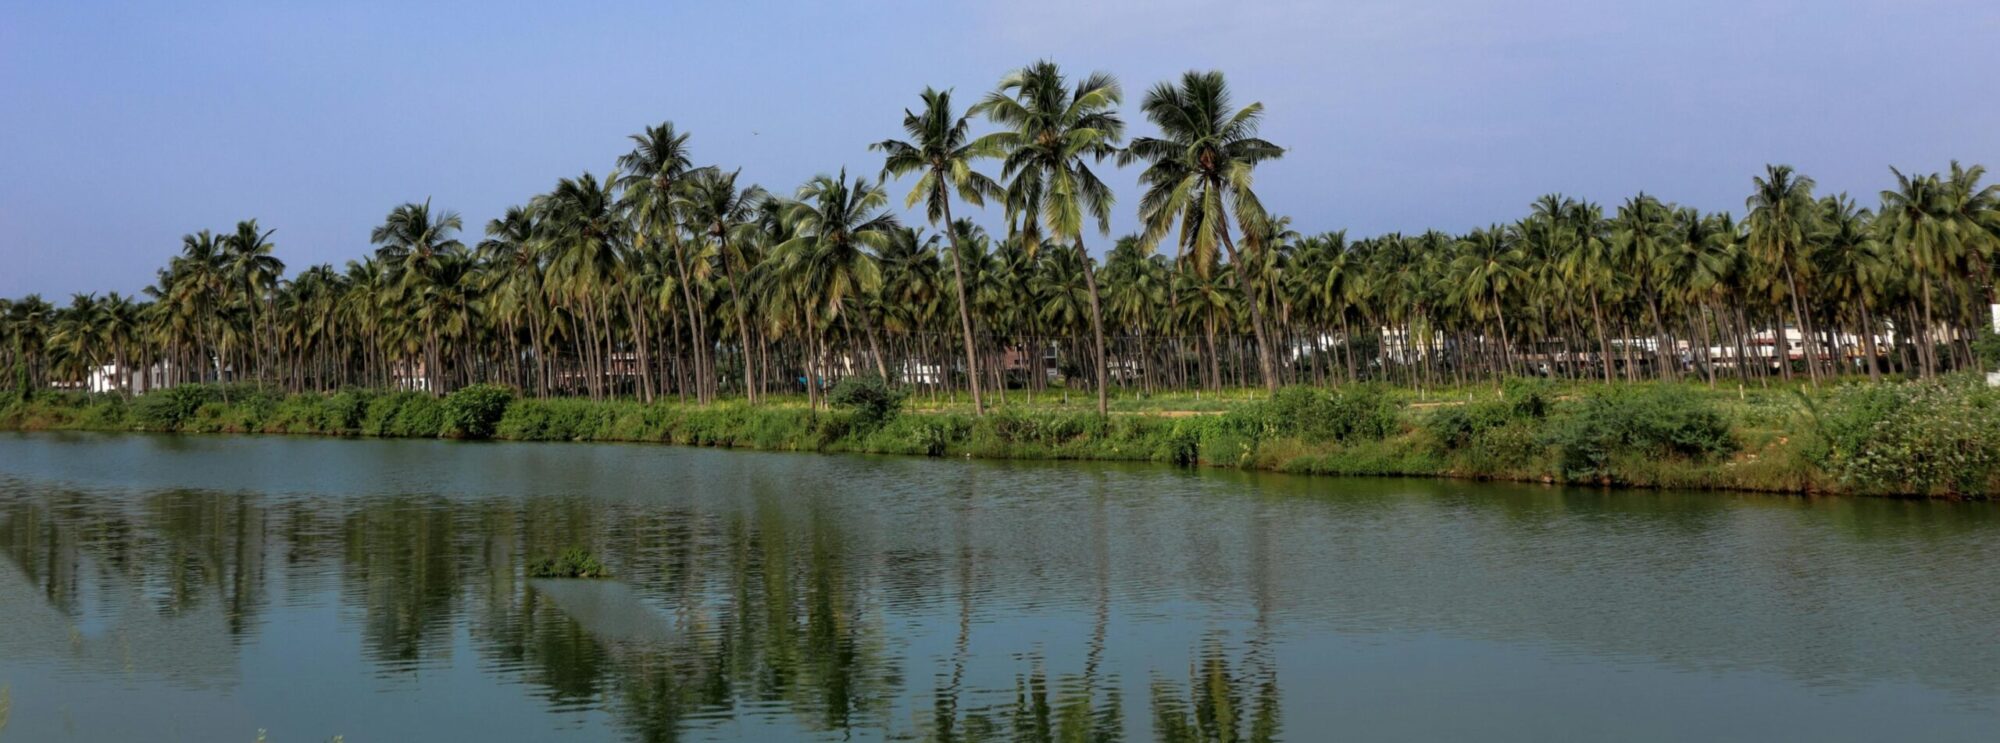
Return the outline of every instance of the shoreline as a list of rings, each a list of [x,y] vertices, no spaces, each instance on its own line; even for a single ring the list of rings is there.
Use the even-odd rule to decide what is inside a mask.
[[[1716,402],[1663,385],[1558,396],[1544,385],[1508,389],[1491,399],[1418,407],[1374,387],[1291,388],[1272,399],[1230,403],[1219,411],[1120,411],[1105,419],[1084,411],[1003,408],[975,418],[969,411],[815,411],[782,403],[753,406],[733,401],[704,405],[616,400],[514,398],[505,388],[470,388],[446,397],[358,390],[290,395],[235,392],[226,404],[214,388],[182,387],[133,398],[52,394],[0,404],[0,430],[313,435],[336,438],[453,438],[513,441],[646,443],[748,450],[1055,461],[1148,461],[1178,465],[1350,477],[1413,477],[1603,488],[1698,490],[1785,495],[1989,500],[2000,478],[2000,454],[1972,441],[1977,468],[1938,476],[1924,451],[1864,440],[1844,453],[1827,409],[1848,404],[1836,393],[1785,417],[1780,397],[1718,412]],[[1904,464],[1901,484],[1859,480],[1857,462],[1880,468],[1884,450],[1921,460]],[[1947,419],[1921,421],[1919,433],[1934,437],[1968,429]],[[1884,384],[1863,390],[1927,393],[1936,386]],[[1986,418],[1988,392],[1960,385],[1982,401],[1964,412]],[[1934,408],[1873,405],[1930,417]],[[1866,433],[1892,427],[1878,421],[1860,421]]]

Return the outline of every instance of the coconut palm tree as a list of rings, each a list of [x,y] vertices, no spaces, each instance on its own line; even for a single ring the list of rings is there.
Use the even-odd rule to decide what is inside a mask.
[[[1947,270],[1962,251],[1962,237],[1951,228],[1946,205],[1949,198],[1945,184],[1936,174],[1911,176],[1891,167],[1897,182],[1897,188],[1881,192],[1881,220],[1886,240],[1906,259],[1915,271],[1921,298],[1922,323],[1916,335],[1918,356],[1924,377],[1934,376],[1940,370],[1933,333],[1938,328],[1934,311],[1934,286],[1948,278]]]
[[[1078,269],[1083,272],[1089,298],[1099,415],[1108,415],[1107,366],[1102,316],[1094,267],[1082,240],[1086,216],[1096,219],[1100,234],[1109,234],[1109,215],[1116,198],[1089,166],[1116,155],[1125,125],[1116,110],[1123,97],[1116,79],[1104,72],[1093,73],[1072,86],[1054,61],[1041,60],[1008,75],[974,109],[1003,129],[978,139],[974,150],[1001,157],[1010,232],[1018,233],[1031,257],[1047,239],[1079,251]]]
[[[751,357],[750,331],[744,299],[739,283],[741,257],[732,252],[731,238],[756,227],[752,220],[768,195],[761,187],[754,185],[739,189],[736,184],[740,171],[725,173],[710,168],[697,172],[687,180],[679,199],[679,209],[690,228],[707,240],[713,241],[729,291],[740,347],[745,359],[742,368],[744,388],[748,402],[756,403],[757,389]],[[754,237],[738,241],[738,246]]]
[[[561,178],[554,189],[537,200],[544,213],[543,226],[549,252],[545,290],[580,313],[581,325],[576,338],[584,358],[587,375],[586,386],[594,398],[604,396],[606,376],[612,356],[611,313],[616,310],[606,295],[619,273],[629,229],[618,213],[618,202],[606,184],[618,179],[615,173],[601,182],[587,171],[575,178]]]
[[[713,360],[706,336],[701,303],[696,302],[694,268],[680,236],[676,199],[680,189],[699,169],[692,164],[688,133],[679,132],[669,120],[630,137],[635,147],[617,159],[617,166],[624,173],[611,184],[621,190],[620,203],[635,228],[635,249],[644,253],[653,242],[664,242],[674,259],[679,275],[678,285],[688,326],[695,345],[696,387],[697,399],[705,403],[713,398]]]
[[[237,223],[235,232],[224,238],[223,246],[226,280],[232,294],[231,301],[240,305],[253,325],[252,337],[258,339],[252,344],[256,351],[259,381],[263,380],[267,370],[276,360],[270,356],[276,341],[274,310],[278,282],[284,271],[284,263],[273,255],[276,246],[268,240],[275,230],[262,230],[254,219]]]
[[[1642,192],[1620,206],[1610,224],[1615,265],[1633,284],[1634,290],[1643,301],[1654,329],[1655,367],[1661,377],[1671,380],[1676,377],[1676,361],[1672,358],[1674,342],[1666,330],[1660,308],[1662,290],[1661,262],[1670,249],[1675,228],[1673,210],[1657,198]]]
[[[874,253],[886,247],[899,221],[885,210],[888,195],[880,185],[859,177],[849,180],[844,169],[836,176],[819,174],[798,189],[796,201],[785,216],[794,237],[774,249],[773,259],[780,262],[778,272],[788,278],[806,300],[805,317],[809,340],[822,343],[836,321],[845,321],[845,308],[880,286],[881,277]],[[878,347],[875,354],[878,373],[886,379],[888,373]],[[873,328],[865,328],[870,339],[874,338]]]
[[[1812,350],[1812,330],[1803,308],[1799,275],[1811,245],[1808,239],[1818,208],[1811,191],[1816,185],[1812,178],[1797,174],[1790,165],[1767,165],[1765,176],[1753,178],[1754,193],[1746,202],[1749,212],[1746,222],[1749,238],[1746,247],[1783,276],[1784,282],[1779,291],[1789,299],[1794,320],[1806,340],[1806,365],[1812,384],[1818,386],[1818,374]],[[1786,378],[1790,379],[1789,342],[1784,324],[1780,321],[1777,325],[1780,362]]]
[[[1452,261],[1448,269],[1451,274],[1450,300],[1461,305],[1476,319],[1483,319],[1488,311],[1492,312],[1500,331],[1502,356],[1507,372],[1515,372],[1515,365],[1504,305],[1523,280],[1523,272],[1520,266],[1521,256],[1513,233],[1509,228],[1495,225],[1486,229],[1475,231],[1459,243],[1461,251]]]
[[[509,345],[507,368],[515,373],[514,383],[524,390],[531,389],[518,369],[521,360],[517,329],[526,326],[535,368],[533,388],[538,396],[547,396],[546,353],[542,345],[547,314],[543,305],[543,280],[542,233],[540,211],[529,207],[509,206],[501,217],[489,221],[484,230],[487,237],[476,246],[479,257],[489,267],[487,297],[491,304],[489,316],[502,324],[501,334]]]
[[[1139,207],[1146,241],[1153,244],[1177,225],[1180,229],[1179,249],[1192,252],[1203,265],[1212,262],[1218,244],[1226,250],[1240,286],[1250,287],[1249,262],[1239,255],[1229,227],[1232,219],[1245,234],[1256,232],[1268,217],[1253,189],[1252,172],[1258,164],[1281,157],[1284,150],[1256,135],[1264,107],[1254,102],[1234,110],[1227,85],[1220,71],[1185,72],[1178,86],[1162,82],[1147,93],[1141,105],[1146,117],[1162,130],[1159,137],[1137,137],[1120,157],[1121,163],[1139,160],[1149,164],[1140,179],[1146,190]],[[1276,355],[1265,327],[1263,303],[1252,294],[1248,303],[1250,323],[1258,345],[1260,368],[1267,392],[1277,391]]]
[[[462,227],[462,218],[455,212],[449,210],[433,214],[428,199],[422,203],[409,202],[392,209],[383,224],[371,230],[370,243],[377,245],[376,256],[391,273],[396,289],[389,302],[407,303],[412,295],[427,292],[440,280],[439,263],[446,255],[464,250],[464,245],[454,236]],[[424,313],[421,321],[425,386],[433,394],[443,394],[441,349],[435,313]]]
[[[1871,306],[1877,301],[1875,289],[1888,267],[1873,229],[1871,212],[1856,206],[1852,199],[1843,194],[1822,200],[1821,232],[1815,236],[1815,274],[1821,277],[1826,301],[1836,307],[1854,309],[1857,330],[1864,347],[1864,367],[1872,381],[1880,381],[1879,358]]]
[[[972,168],[972,162],[978,155],[969,136],[971,112],[954,117],[949,90],[939,91],[927,87],[921,95],[923,106],[920,113],[905,109],[903,127],[910,140],[885,140],[871,145],[871,149],[886,153],[882,178],[919,173],[919,179],[905,198],[905,209],[924,201],[926,217],[932,225],[945,225],[954,249],[950,250],[968,385],[976,415],[984,412],[971,311],[957,246],[959,234],[955,229],[949,203],[954,195],[975,206],[983,206],[986,198],[1003,196],[998,184]]]

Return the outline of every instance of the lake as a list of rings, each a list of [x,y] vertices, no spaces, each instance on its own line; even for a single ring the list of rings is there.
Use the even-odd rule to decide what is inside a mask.
[[[0,433],[0,741],[244,741],[291,741],[842,740],[1991,740],[2000,730],[2000,504],[1583,489],[1420,480],[1314,478],[1143,465],[1001,462],[746,452],[637,445]],[[529,579],[526,565],[573,546],[594,552],[614,576],[603,580]]]

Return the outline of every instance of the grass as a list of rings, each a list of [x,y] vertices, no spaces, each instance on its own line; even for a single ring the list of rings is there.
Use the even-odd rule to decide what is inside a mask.
[[[1145,461],[1316,474],[1429,476],[1619,486],[1985,498],[2000,492],[2000,398],[1968,377],[1940,383],[1851,384],[1815,391],[1803,384],[1712,388],[1698,382],[1606,385],[1525,380],[1420,390],[1376,385],[1285,389],[1275,399],[1255,389],[1117,396],[1110,418],[1098,418],[1090,394],[1009,391],[1005,403],[978,417],[962,399],[912,393],[898,410],[812,410],[801,396],[769,396],[753,407],[738,398],[698,407],[671,398],[649,404],[631,400],[531,399],[485,385],[445,397],[360,390],[288,396],[235,388],[184,387],[132,398],[55,392],[0,404],[0,429],[275,433],[350,436],[489,438],[528,441],[614,441],[780,450],[993,458]]]

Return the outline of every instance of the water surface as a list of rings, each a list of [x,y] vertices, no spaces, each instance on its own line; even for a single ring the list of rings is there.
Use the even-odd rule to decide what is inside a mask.
[[[1486,740],[1992,740],[2000,718],[2000,505],[1572,489],[1412,480],[1307,478],[1131,465],[990,462],[739,452],[654,446],[0,433],[0,741],[239,741],[396,740]],[[574,545],[590,548],[612,568],[613,581],[527,579],[525,563]]]

